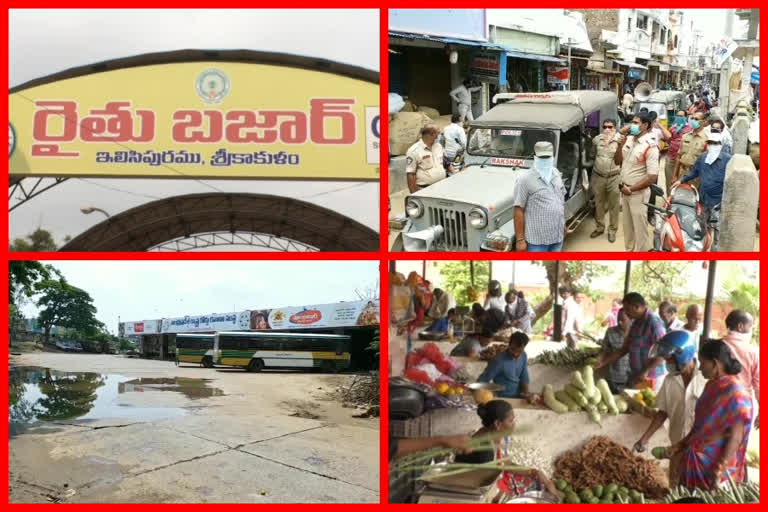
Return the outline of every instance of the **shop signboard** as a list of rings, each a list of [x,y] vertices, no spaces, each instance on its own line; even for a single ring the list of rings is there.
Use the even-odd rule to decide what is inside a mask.
[[[250,311],[237,312],[214,314],[195,316],[190,316],[162,319],[162,333],[168,333],[204,332],[209,331],[248,330],[250,322]]]
[[[569,81],[569,67],[559,67],[551,66],[547,68],[547,83],[553,85],[567,84]]]
[[[506,55],[503,60],[501,52],[480,51],[473,54],[470,61],[470,66],[469,73],[472,78],[485,82],[499,83],[500,79],[505,77],[506,73]]]
[[[300,329],[315,328],[369,326],[379,325],[379,301],[357,301],[355,302],[347,302],[297,307],[290,307],[251,311],[251,329]]]
[[[636,68],[629,68],[627,71],[627,77],[631,79],[644,79],[645,77],[645,70]]]
[[[110,69],[51,81],[36,82],[11,89],[9,96],[9,174],[16,177],[35,176],[138,178],[256,178],[318,180],[344,179],[378,180],[379,132],[379,84],[375,82],[336,73],[287,65],[222,61],[185,62],[181,61]]]
[[[451,9],[434,8],[430,9],[388,9],[388,26],[390,31],[422,34],[431,36],[457,38],[473,41],[487,41],[488,33],[488,26],[486,14],[486,9]]]

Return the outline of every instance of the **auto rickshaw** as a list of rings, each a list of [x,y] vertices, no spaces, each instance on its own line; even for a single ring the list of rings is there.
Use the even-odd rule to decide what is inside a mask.
[[[651,85],[645,82],[638,85],[635,91],[635,100],[633,104],[633,113],[638,113],[645,109],[649,112],[653,111],[657,113],[657,121],[668,130],[669,128],[670,120],[674,118],[677,111],[686,110],[685,105],[685,93],[681,91],[669,91],[651,90]],[[667,148],[667,144],[663,141],[659,141],[659,149],[663,150]]]

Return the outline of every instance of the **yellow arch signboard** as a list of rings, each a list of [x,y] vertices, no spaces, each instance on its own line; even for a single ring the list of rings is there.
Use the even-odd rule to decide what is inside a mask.
[[[67,72],[11,89],[9,96],[9,174],[16,178],[31,176],[80,177],[321,179],[377,180],[379,172],[379,89],[377,73],[316,59],[249,52],[210,52],[184,51],[125,59]]]

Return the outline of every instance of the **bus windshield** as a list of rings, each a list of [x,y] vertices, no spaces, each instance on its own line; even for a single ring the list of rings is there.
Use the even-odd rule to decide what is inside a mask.
[[[513,157],[532,159],[534,155],[534,147],[536,143],[546,141],[556,145],[556,136],[552,130],[512,128],[502,129],[490,129],[476,128],[471,130],[469,136],[468,151],[470,155]]]

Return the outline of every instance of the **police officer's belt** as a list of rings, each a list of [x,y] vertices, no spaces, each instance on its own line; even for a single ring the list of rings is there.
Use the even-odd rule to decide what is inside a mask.
[[[593,169],[593,173],[601,177],[606,179],[611,178],[620,174],[620,170],[612,173],[606,174],[601,173]]]

